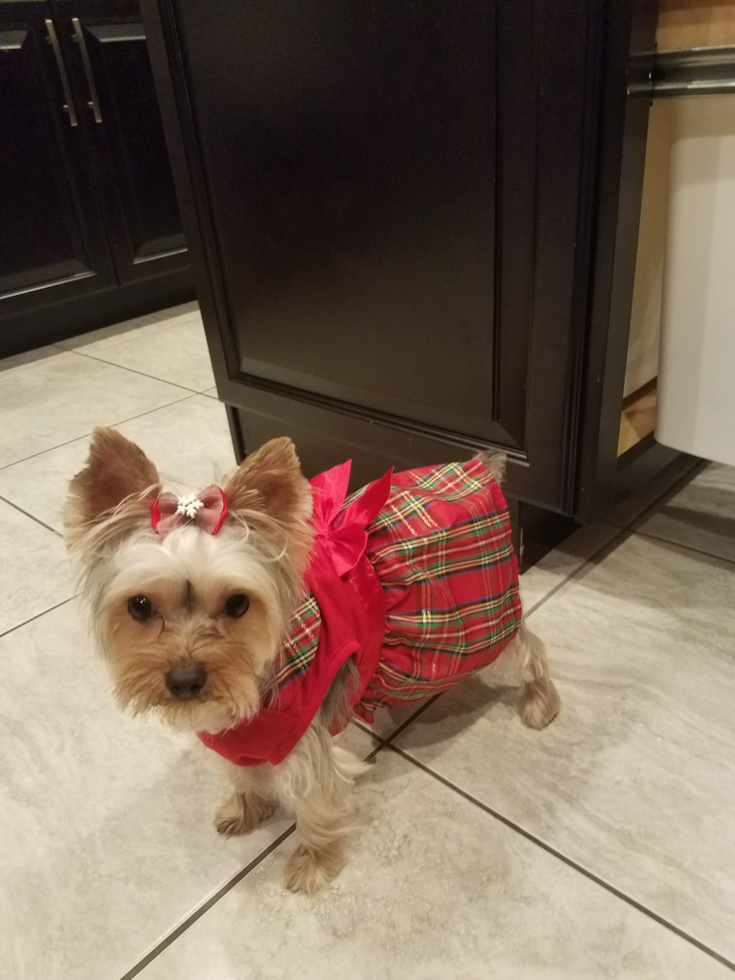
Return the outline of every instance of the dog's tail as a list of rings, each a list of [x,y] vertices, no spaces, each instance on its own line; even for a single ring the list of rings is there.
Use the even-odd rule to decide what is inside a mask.
[[[502,484],[505,476],[507,457],[502,451],[494,450],[482,450],[473,457],[483,463],[498,484]]]

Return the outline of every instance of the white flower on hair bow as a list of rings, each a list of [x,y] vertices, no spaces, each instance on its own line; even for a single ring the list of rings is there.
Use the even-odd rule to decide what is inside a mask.
[[[174,529],[191,523],[211,534],[215,534],[220,530],[228,511],[226,497],[221,488],[212,484],[199,494],[189,494],[179,498],[171,493],[162,493],[154,502],[151,509],[151,525],[158,535],[164,535]]]

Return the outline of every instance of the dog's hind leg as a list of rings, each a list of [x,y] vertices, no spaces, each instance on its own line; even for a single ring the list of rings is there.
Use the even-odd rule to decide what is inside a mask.
[[[518,632],[494,664],[494,673],[504,674],[511,671],[514,681],[522,687],[519,711],[523,723],[532,728],[539,729],[546,727],[556,716],[560,708],[560,697],[550,677],[543,642],[527,628],[523,619]],[[503,484],[507,458],[502,452],[491,450],[478,453],[475,458],[484,464],[498,483]]]
[[[557,716],[561,704],[559,695],[549,673],[544,644],[540,638],[530,631],[523,620],[514,641],[522,685],[519,713],[524,724],[535,729],[543,729]]]
[[[544,645],[540,638],[531,632],[523,619],[516,635],[489,669],[495,675],[498,682],[509,683],[520,686],[521,690],[519,712],[523,723],[532,728],[539,729],[546,727],[558,713],[560,706],[560,699],[549,673]]]

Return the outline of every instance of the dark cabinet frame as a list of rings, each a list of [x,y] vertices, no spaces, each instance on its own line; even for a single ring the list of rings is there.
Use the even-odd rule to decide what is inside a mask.
[[[580,418],[579,451],[575,513],[585,522],[604,515],[618,500],[661,471],[669,469],[674,479],[693,466],[696,460],[656,443],[652,433],[619,458],[617,453],[622,395],[624,387],[634,286],[648,126],[657,58],[655,40],[657,16],[656,0],[630,0],[626,3],[608,3],[605,15],[605,59],[602,66],[598,116],[598,147],[596,160],[595,215],[592,243],[585,374],[581,394],[584,410]]]

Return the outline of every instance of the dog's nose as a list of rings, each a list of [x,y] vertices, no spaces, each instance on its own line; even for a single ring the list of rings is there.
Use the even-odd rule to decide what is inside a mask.
[[[206,684],[207,676],[206,671],[200,666],[186,666],[174,668],[168,671],[165,678],[166,685],[170,692],[177,698],[183,700],[191,699],[200,693]]]

